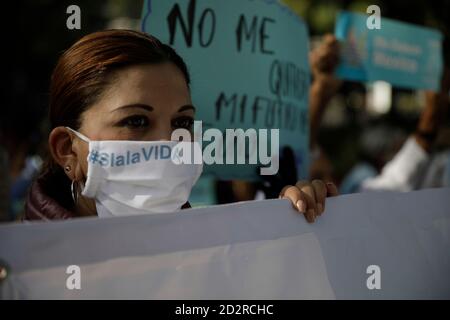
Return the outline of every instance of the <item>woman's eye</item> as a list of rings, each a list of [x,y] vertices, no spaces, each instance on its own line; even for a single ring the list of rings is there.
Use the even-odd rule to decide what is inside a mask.
[[[191,130],[194,122],[194,119],[190,117],[181,117],[174,120],[173,119],[172,126],[176,129],[181,128],[189,130]]]
[[[123,126],[125,126],[131,128],[143,128],[148,126],[149,124],[149,120],[147,117],[138,115],[136,115],[124,119],[119,123]]]

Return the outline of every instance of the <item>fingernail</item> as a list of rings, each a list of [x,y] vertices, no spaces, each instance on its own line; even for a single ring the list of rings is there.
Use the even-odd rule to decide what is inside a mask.
[[[313,209],[309,209],[307,213],[307,215],[309,218],[309,222],[312,223],[315,221],[315,214]]]
[[[318,213],[319,215],[322,214],[322,213],[324,209],[323,210],[323,205],[320,203],[317,204]]]
[[[298,200],[296,204],[297,209],[298,207],[299,212],[304,213],[305,213],[306,209],[306,206],[303,200]]]

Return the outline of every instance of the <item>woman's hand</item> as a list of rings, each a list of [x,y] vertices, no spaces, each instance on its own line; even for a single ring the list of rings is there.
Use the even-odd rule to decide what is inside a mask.
[[[311,182],[301,180],[297,182],[295,186],[289,185],[284,187],[280,193],[279,199],[289,199],[292,203],[295,209],[304,214],[307,221],[311,223],[315,221],[316,217],[321,215],[324,211],[325,207],[325,197],[334,196],[338,195],[338,190],[334,183],[329,182],[325,183],[320,180],[314,180]]]

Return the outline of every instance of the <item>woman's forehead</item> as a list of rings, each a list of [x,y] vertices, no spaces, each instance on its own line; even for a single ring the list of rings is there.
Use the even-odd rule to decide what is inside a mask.
[[[167,110],[191,103],[191,99],[188,86],[183,75],[176,66],[170,63],[164,63],[155,65],[138,65],[125,68],[119,71],[115,74],[112,82],[102,95],[97,104],[107,111],[111,111],[123,105],[136,104],[146,104],[151,106],[156,109],[162,108]]]
[[[177,91],[171,94],[189,94],[189,90],[185,79],[181,71],[176,66],[171,63],[162,63],[160,64],[147,64],[130,66],[120,70],[116,73],[110,87],[110,91],[115,92],[119,89],[123,89],[135,93],[138,91],[153,93],[158,95],[158,89],[169,88]]]

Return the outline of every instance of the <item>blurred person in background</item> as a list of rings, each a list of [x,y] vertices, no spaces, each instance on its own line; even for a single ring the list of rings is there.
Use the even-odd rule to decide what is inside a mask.
[[[442,78],[440,91],[436,92],[426,91],[426,105],[421,115],[415,131],[407,140],[395,157],[384,166],[380,174],[374,177],[363,180],[360,186],[360,191],[383,190],[408,191],[426,188],[441,187],[450,187],[450,149],[448,132],[441,130],[447,117],[450,106],[449,100],[450,80],[450,69],[447,67],[444,71]]]
[[[398,152],[392,155],[391,160],[387,157],[395,148],[395,144],[402,140],[402,133],[397,130],[380,127],[364,132],[361,140],[371,160],[358,163],[343,180],[340,187],[342,193],[383,190],[402,191],[408,191],[425,188],[450,187],[450,137],[447,129],[443,126],[449,111],[450,70],[447,65],[443,71],[439,92],[426,91],[425,107],[420,116],[415,132],[410,135]],[[338,90],[341,83],[333,74],[339,60],[339,45],[337,39],[331,35],[326,35],[318,48],[312,52],[311,59],[322,63],[311,63],[312,67],[319,67],[319,71],[312,69],[315,78],[324,80],[313,82],[310,98],[311,146],[313,155],[321,165],[313,164],[311,176],[321,177],[332,173],[332,169],[325,153],[321,149],[317,142],[318,131],[324,112],[329,101]],[[384,145],[382,140],[387,140]]]
[[[0,155],[0,192],[1,200],[0,209],[2,221],[20,220],[24,213],[24,206],[30,185],[41,168],[42,161],[38,150],[40,145],[37,141],[41,135],[31,126],[24,128],[10,127],[10,124],[2,125]],[[17,115],[8,115],[2,120],[14,123],[19,120]]]
[[[359,162],[351,168],[344,178],[339,187],[341,193],[345,194],[359,192],[361,182],[367,179],[376,177],[388,161],[391,160],[400,149],[406,140],[408,136],[407,132],[403,128],[396,127],[392,124],[387,124],[382,121],[377,122],[369,125],[356,140],[358,145],[358,156]]]
[[[312,50],[309,57],[312,76],[309,99],[310,146],[311,156],[310,179],[320,179],[330,181],[334,181],[334,171],[330,160],[318,143],[318,135],[320,126],[327,104],[340,88],[342,81],[334,76],[334,71],[339,62],[339,46],[338,42],[334,36],[330,34],[326,34],[318,46]]]

